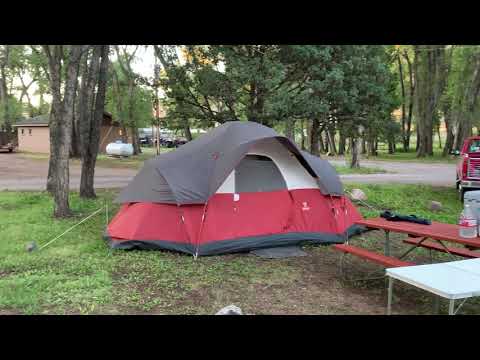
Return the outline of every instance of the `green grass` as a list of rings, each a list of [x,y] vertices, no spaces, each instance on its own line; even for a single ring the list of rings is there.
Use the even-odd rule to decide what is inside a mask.
[[[417,162],[438,163],[455,163],[458,161],[458,157],[456,157],[449,155],[443,158],[441,150],[435,149],[434,151],[434,155],[432,156],[421,158],[417,158],[415,150],[411,150],[408,152],[398,151],[393,154],[388,154],[388,152],[379,152],[378,156],[369,157],[369,160],[374,160],[397,161],[413,161]]]
[[[115,192],[105,191],[95,200],[81,200],[76,193],[71,193],[71,205],[76,218],[65,220],[52,219],[52,199],[44,192],[0,192],[0,313],[43,314],[125,314],[154,313],[209,314],[230,303],[240,304],[244,311],[251,313],[292,312],[293,306],[311,306],[304,311],[318,311],[325,294],[310,291],[327,291],[344,300],[345,291],[359,291],[337,282],[316,285],[301,279],[307,276],[320,276],[309,258],[297,258],[267,261],[245,254],[205,257],[195,260],[189,255],[156,251],[129,251],[111,250],[101,238],[105,225],[104,213],[95,217],[42,250],[29,253],[25,251],[25,245],[32,241],[42,245],[103,205],[106,199],[110,204],[110,214],[114,214],[119,206],[111,204]],[[348,184],[347,190],[358,187],[364,190],[369,198],[367,202],[378,208],[386,208],[406,214],[412,213],[440,221],[455,223],[461,208],[454,189],[404,185],[380,185]],[[445,210],[432,214],[428,209],[428,200],[442,201]],[[307,249],[321,260],[330,249],[316,246]],[[354,311],[335,305],[338,300],[332,299],[330,313]],[[358,206],[364,216],[378,216],[377,212]],[[317,299],[306,304],[304,297]]]
[[[426,217],[432,220],[448,223],[456,223],[462,209],[462,205],[458,198],[458,193],[454,188],[436,187],[425,185],[403,185],[399,184],[391,185],[357,184],[353,183],[345,184],[346,191],[350,191],[355,188],[359,188],[363,190],[367,196],[367,203],[373,207],[380,210],[390,210],[404,214],[414,214],[421,217]],[[365,217],[379,216],[379,212],[371,210],[368,207],[358,206],[358,208]],[[436,212],[429,211],[429,202],[433,200],[441,202],[443,206],[443,210]]]
[[[342,175],[351,174],[373,174],[384,173],[388,172],[384,169],[376,167],[365,167],[365,166],[358,168],[350,168],[349,166],[337,165],[333,165],[338,174]]]
[[[277,268],[276,264],[264,262],[260,267],[256,258],[245,256],[222,256],[201,258],[196,261],[190,256],[179,254],[154,251],[112,251],[101,238],[105,224],[104,214],[95,217],[42,250],[29,253],[25,251],[25,246],[33,240],[42,245],[103,205],[104,199],[111,201],[113,193],[103,192],[98,200],[80,200],[75,192],[71,197],[71,206],[75,212],[75,219],[59,220],[52,219],[52,203],[47,193],[31,192],[0,192],[0,231],[3,235],[0,240],[0,310],[30,314],[35,313],[81,313],[138,313],[149,312],[156,308],[161,313],[179,312],[184,313],[210,313],[220,306],[214,300],[194,307],[189,303],[180,303],[187,295],[214,286],[230,286],[233,290],[238,284],[249,283],[277,284],[294,277],[287,266]],[[113,205],[112,212],[118,208]]]

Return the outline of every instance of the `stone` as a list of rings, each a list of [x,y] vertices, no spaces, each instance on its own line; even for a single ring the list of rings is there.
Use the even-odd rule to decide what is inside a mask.
[[[242,310],[238,307],[234,305],[231,305],[227,306],[218,311],[215,315],[243,315]]]
[[[360,189],[353,189],[351,192],[352,201],[353,200],[367,201],[367,197],[365,193]]]
[[[430,201],[430,203],[429,207],[431,211],[439,211],[443,209],[442,203],[437,201]]]
[[[26,245],[26,250],[29,252],[31,252],[37,249],[37,244],[34,242],[32,242]]]

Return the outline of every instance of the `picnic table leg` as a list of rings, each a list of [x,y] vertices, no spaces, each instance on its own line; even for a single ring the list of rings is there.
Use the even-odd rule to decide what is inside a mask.
[[[389,277],[388,292],[387,310],[387,315],[391,315],[391,310],[393,291],[393,282],[395,280],[391,277]]]
[[[451,299],[449,303],[449,315],[454,315],[454,304],[455,300],[453,299]]]
[[[386,230],[385,231],[385,249],[384,251],[386,256],[390,256],[390,239],[389,235],[390,231]]]

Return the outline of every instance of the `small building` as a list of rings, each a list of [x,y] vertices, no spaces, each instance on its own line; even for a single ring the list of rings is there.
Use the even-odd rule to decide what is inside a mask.
[[[50,153],[49,120],[49,115],[42,115],[31,118],[23,119],[12,125],[17,128],[18,138],[18,150],[21,151],[37,153]],[[123,130],[119,123],[113,120],[112,115],[106,112],[105,111],[100,133],[100,140],[99,153],[106,153],[106,146],[110,143],[120,140],[124,137]],[[131,137],[127,135],[127,141],[131,143]]]

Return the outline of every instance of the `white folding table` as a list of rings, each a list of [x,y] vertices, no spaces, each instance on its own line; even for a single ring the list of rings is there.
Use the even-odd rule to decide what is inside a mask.
[[[389,278],[387,314],[390,315],[391,311],[393,288],[394,279],[404,282],[444,298],[449,299],[449,315],[455,315],[467,299],[473,297],[480,296],[480,259],[472,259],[468,260],[432,264],[393,268],[386,269],[386,274]],[[455,300],[464,298],[464,300],[455,311]]]

